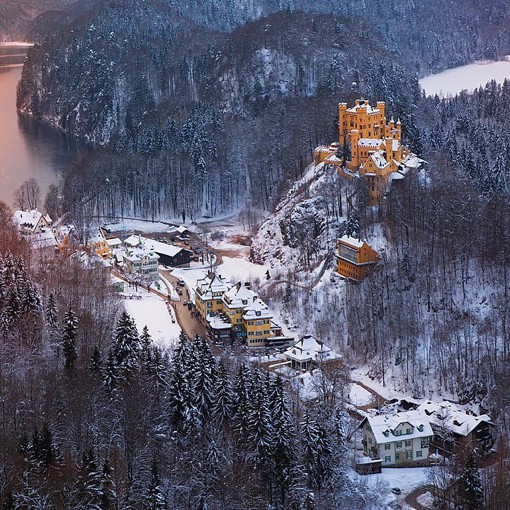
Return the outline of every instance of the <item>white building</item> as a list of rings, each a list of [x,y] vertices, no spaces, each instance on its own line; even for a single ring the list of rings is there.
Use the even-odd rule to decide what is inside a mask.
[[[363,449],[364,455],[373,459],[382,459],[382,466],[403,466],[426,460],[429,454],[429,447],[434,434],[427,416],[418,411],[409,411],[400,413],[386,414],[365,418],[361,424],[363,435]]]
[[[44,215],[36,209],[29,211],[16,210],[13,219],[22,233],[31,234],[37,234],[50,227],[52,220],[48,214]]]
[[[158,264],[159,256],[150,248],[141,243],[136,246],[128,248],[123,258],[124,268],[125,272],[129,274],[138,274],[142,279],[151,281],[151,282],[159,280]]]
[[[286,350],[284,353],[285,358],[291,362],[291,368],[298,370],[310,370],[314,364],[315,367],[323,363],[338,360],[342,357],[322,342],[317,341],[314,337],[308,335],[303,337],[294,345]]]

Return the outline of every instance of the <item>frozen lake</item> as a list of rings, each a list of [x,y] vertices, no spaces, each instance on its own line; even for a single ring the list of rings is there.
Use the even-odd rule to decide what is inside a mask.
[[[484,85],[493,79],[500,83],[506,78],[510,79],[510,61],[501,61],[497,62],[479,62],[456,68],[422,78],[419,82],[427,95],[437,95],[442,98],[456,95],[465,89],[470,92],[479,87]]]

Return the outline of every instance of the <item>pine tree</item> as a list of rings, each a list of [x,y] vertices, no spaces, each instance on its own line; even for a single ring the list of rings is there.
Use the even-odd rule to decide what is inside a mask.
[[[62,336],[61,340],[62,344],[64,359],[66,369],[72,369],[77,358],[76,346],[77,328],[78,319],[71,308],[65,313],[63,321]]]
[[[234,397],[230,377],[224,362],[221,358],[218,363],[218,373],[213,392],[214,395],[212,411],[212,415],[219,424],[227,424],[232,420],[234,412]]]
[[[359,237],[360,229],[359,221],[357,217],[355,216],[351,216],[347,221],[345,225],[344,235],[346,235],[352,237]]]
[[[117,498],[113,476],[112,469],[109,464],[108,460],[105,460],[102,470],[101,477],[101,483],[99,497],[99,510],[112,510],[116,508],[116,503]]]
[[[151,478],[146,492],[144,508],[147,510],[162,510],[166,509],[166,500],[161,487],[161,483],[159,475],[157,461],[153,459],[151,470]]]
[[[89,365],[89,369],[93,372],[99,372],[101,369],[102,363],[101,354],[98,346],[96,345],[95,344],[93,352],[90,359]]]
[[[56,302],[54,294],[50,292],[46,303],[45,316],[46,323],[50,331],[56,331],[58,324],[58,311]]]
[[[484,507],[484,500],[481,479],[472,452],[468,452],[464,469],[458,483],[458,492],[462,510],[478,510]]]
[[[129,372],[137,367],[140,348],[140,344],[136,326],[133,320],[127,312],[123,312],[116,326],[112,349],[116,364],[121,370],[121,372]]]
[[[325,428],[317,423],[316,421],[312,420],[307,411],[301,424],[301,435],[304,448],[304,459],[310,482],[312,486],[317,488],[319,491],[324,487],[325,483],[331,475],[331,449]]]
[[[102,384],[105,389],[111,392],[115,387],[120,378],[114,355],[112,350],[110,349],[106,363],[103,373]]]

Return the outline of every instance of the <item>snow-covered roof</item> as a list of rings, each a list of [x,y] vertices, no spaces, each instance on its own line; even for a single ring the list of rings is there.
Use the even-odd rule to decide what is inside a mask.
[[[419,406],[418,410],[428,417],[432,424],[435,425],[446,427],[456,434],[463,436],[467,436],[473,432],[480,423],[484,422],[492,424],[490,417],[486,414],[478,416],[471,415],[466,413],[450,402],[444,401],[440,403],[428,401]]]
[[[214,295],[223,294],[229,290],[229,286],[223,279],[220,275],[212,274],[208,274],[206,277],[197,281],[197,290],[203,300],[209,299],[213,299]]]
[[[362,138],[361,137],[358,141],[358,146],[362,147],[366,147],[379,148],[383,143],[384,142],[380,139]]]
[[[270,319],[274,316],[269,312],[268,307],[261,299],[257,298],[256,300],[249,305],[244,309],[243,319],[248,320],[266,319]]]
[[[142,244],[130,249],[129,249],[127,253],[123,257],[131,262],[139,261],[144,258],[148,258],[151,260],[158,260],[159,256],[149,247]]]
[[[141,235],[131,235],[124,241],[125,245],[133,247],[142,244],[153,250],[155,252],[161,255],[164,255],[172,257],[176,256],[183,248],[175,245],[164,243],[140,236]]]
[[[323,343],[316,340],[313,336],[307,335],[302,338],[294,345],[286,350],[284,354],[287,358],[303,362],[301,361],[313,360],[323,362],[342,358],[341,356]]]
[[[122,245],[122,242],[120,238],[114,238],[110,239],[107,239],[106,241],[109,246],[113,248]]]
[[[379,150],[370,155],[370,157],[376,166],[376,167],[381,169],[388,165],[390,165],[389,164],[384,155],[384,152]]]
[[[30,241],[33,248],[38,249],[49,247],[57,247],[57,242],[55,236],[51,230],[47,229],[39,233],[30,236]]]
[[[366,418],[374,435],[377,444],[381,444],[403,440],[410,440],[415,438],[428,437],[433,436],[433,432],[428,418],[419,410],[405,412],[399,413],[385,414]],[[410,434],[395,435],[395,431],[399,425],[409,423],[413,432]]]
[[[238,308],[243,308],[254,302],[258,296],[255,292],[248,288],[245,284],[241,282],[229,289],[223,296],[223,300],[226,306],[231,309]]]
[[[232,325],[226,316],[222,315],[211,315],[213,316],[207,315],[206,319],[212,329],[219,330],[231,329]]]
[[[176,227],[176,231],[177,231],[181,234],[186,233],[184,232],[188,232],[188,229],[183,225]]]
[[[347,235],[345,235],[340,238],[340,241],[354,248],[360,248],[364,245],[364,241],[355,238]]]
[[[44,218],[47,223],[51,223],[51,219],[48,214],[44,215],[36,209],[28,211],[17,210],[14,214],[14,222],[21,226],[34,230],[38,224],[41,218],[45,217]]]
[[[367,101],[361,100],[365,102],[363,102],[359,104],[357,104],[353,107],[349,109],[347,109],[347,112],[356,113],[361,109],[365,109],[367,114],[373,114],[378,113],[381,111],[379,109],[375,108],[373,108]]]

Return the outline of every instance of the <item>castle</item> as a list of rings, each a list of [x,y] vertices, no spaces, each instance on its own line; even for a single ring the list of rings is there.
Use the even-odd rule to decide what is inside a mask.
[[[347,178],[362,177],[366,179],[371,206],[377,204],[386,191],[391,180],[403,178],[406,167],[406,161],[411,155],[410,151],[401,145],[401,124],[399,119],[396,123],[392,118],[388,123],[385,116],[385,103],[381,101],[377,102],[376,107],[372,107],[368,101],[363,99],[357,99],[353,108],[347,108],[347,103],[339,103],[339,140],[329,146],[318,146],[315,151],[315,165],[322,163],[336,167],[341,175]]]

